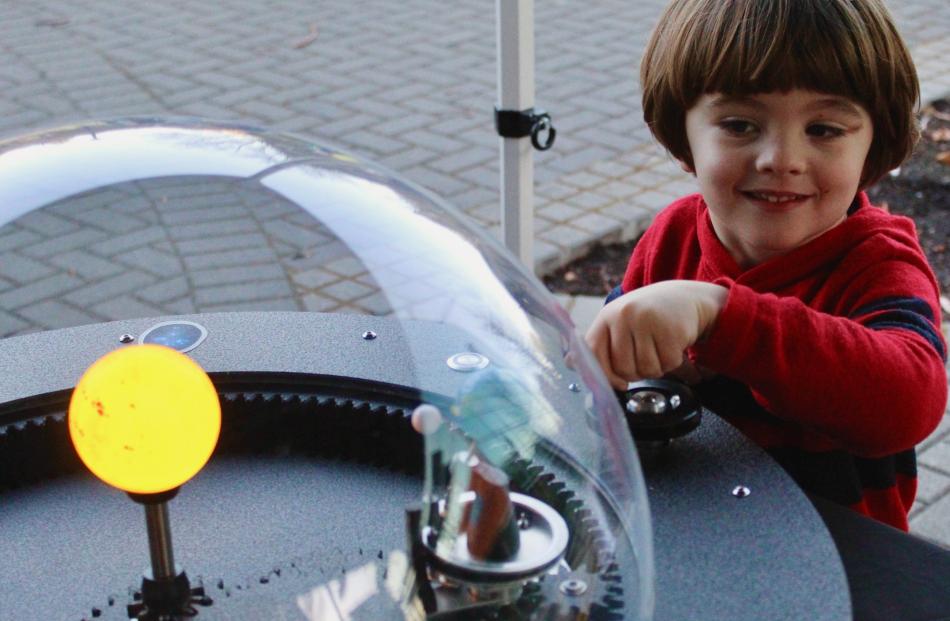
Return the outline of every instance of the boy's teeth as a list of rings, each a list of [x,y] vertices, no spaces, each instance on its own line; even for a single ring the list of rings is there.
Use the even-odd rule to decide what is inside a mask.
[[[792,200],[797,199],[799,195],[789,195],[777,196],[768,194],[753,192],[752,195],[755,198],[768,201],[774,203],[786,202]]]

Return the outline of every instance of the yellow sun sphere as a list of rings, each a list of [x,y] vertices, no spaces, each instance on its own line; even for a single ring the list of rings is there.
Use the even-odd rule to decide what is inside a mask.
[[[84,374],[74,390],[69,407],[68,423],[71,439],[81,459],[94,474],[108,484],[128,492],[147,494],[163,492],[182,485],[195,475],[209,459],[216,445],[221,425],[220,403],[211,381],[199,365],[186,355],[165,346],[147,344],[115,350],[96,361]]]

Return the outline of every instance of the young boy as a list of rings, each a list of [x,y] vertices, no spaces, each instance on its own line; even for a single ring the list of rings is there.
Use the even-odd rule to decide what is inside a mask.
[[[871,206],[863,190],[907,158],[918,136],[914,114],[919,90],[912,60],[880,0],[674,0],[664,13],[646,49],[641,68],[644,117],[655,136],[698,182],[700,193],[677,200],[660,213],[633,252],[618,296],[602,309],[586,339],[615,388],[624,389],[629,381],[675,373],[684,378],[706,378],[698,387],[704,402],[769,451],[805,490],[903,530],[916,492],[915,446],[936,427],[947,399],[946,350],[940,330],[938,289],[910,220]]]

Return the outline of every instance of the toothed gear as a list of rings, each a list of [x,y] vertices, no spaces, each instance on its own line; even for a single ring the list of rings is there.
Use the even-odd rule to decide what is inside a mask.
[[[224,390],[220,394],[225,421],[217,450],[232,452],[294,452],[331,457],[419,474],[422,469],[422,437],[410,427],[410,414],[419,401],[408,396],[383,395],[379,400],[343,394],[331,394],[315,389],[308,391],[280,390]],[[543,501],[564,517],[572,536],[564,559],[572,571],[528,583],[517,602],[488,612],[481,610],[478,619],[558,621],[614,621],[623,619],[624,603],[620,570],[611,560],[608,539],[582,500],[551,472],[536,463],[518,459],[505,468],[511,479],[511,489]],[[82,468],[70,444],[64,409],[68,398],[66,394],[60,404],[46,398],[40,407],[1,417],[10,422],[0,427],[0,491],[72,472]],[[566,580],[582,580],[588,587],[583,595],[566,596],[558,586]]]

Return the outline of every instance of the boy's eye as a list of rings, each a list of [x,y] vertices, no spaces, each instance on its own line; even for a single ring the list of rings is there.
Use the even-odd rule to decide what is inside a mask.
[[[844,129],[830,125],[824,124],[812,124],[806,129],[806,133],[811,136],[819,138],[832,138],[844,135],[845,131]]]
[[[740,119],[727,119],[719,122],[719,127],[729,134],[736,136],[745,136],[753,133],[756,129],[753,123]]]

